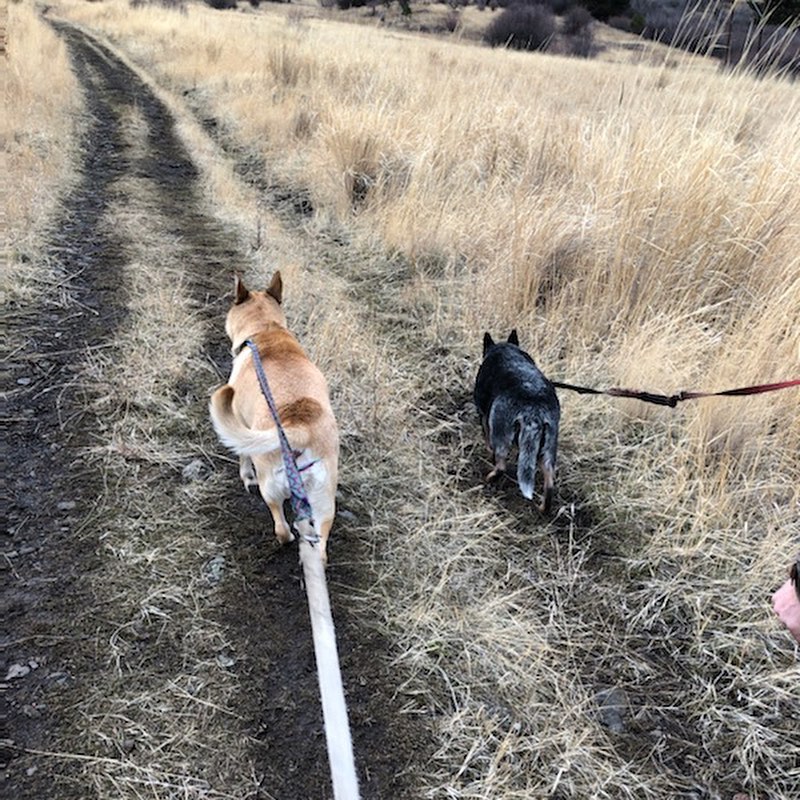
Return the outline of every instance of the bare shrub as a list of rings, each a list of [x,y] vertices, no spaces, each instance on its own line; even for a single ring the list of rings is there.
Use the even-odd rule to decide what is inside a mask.
[[[574,6],[568,10],[564,17],[562,27],[562,32],[570,37],[578,34],[590,27],[593,20],[592,16],[587,9],[581,6]]]
[[[149,6],[157,6],[165,9],[174,10],[185,14],[187,11],[186,3],[182,0],[130,0],[129,6],[134,9]]]
[[[573,35],[565,38],[566,53],[572,56],[584,58],[592,58],[597,52],[592,28],[588,26]]]
[[[542,4],[548,7],[557,15],[563,15],[569,12],[569,10],[575,7],[575,0],[542,0]]]
[[[618,15],[609,18],[606,23],[611,27],[626,32],[631,32],[631,21],[629,17],[622,15]]]
[[[443,24],[444,29],[453,34],[459,27],[461,23],[461,18],[460,14],[457,10],[453,9],[444,17]]]
[[[525,50],[545,50],[556,32],[556,18],[550,10],[541,5],[527,6],[515,5],[503,11],[488,27],[483,39],[493,47],[499,46]]]

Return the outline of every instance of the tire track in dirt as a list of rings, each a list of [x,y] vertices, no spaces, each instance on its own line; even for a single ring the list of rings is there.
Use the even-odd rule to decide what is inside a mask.
[[[175,503],[174,532],[195,524],[203,537],[196,546],[217,549],[223,577],[217,585],[188,599],[204,604],[219,630],[219,642],[202,643],[192,678],[212,682],[220,663],[235,673],[236,693],[203,724],[243,758],[233,765],[220,754],[186,753],[185,776],[171,776],[190,797],[238,796],[244,784],[252,797],[327,797],[329,781],[310,634],[296,551],[275,546],[261,502],[243,495],[231,463],[218,457],[201,459],[201,474],[211,470],[209,485],[223,488],[223,497],[199,488],[190,495],[180,485],[180,463],[122,449],[104,458],[112,464],[104,473],[103,458],[91,456],[109,427],[101,412],[116,405],[113,393],[101,398],[103,381],[85,386],[96,353],[108,354],[108,371],[123,356],[116,338],[135,313],[134,253],[148,252],[130,227],[115,225],[111,210],[144,204],[124,193],[130,183],[146,184],[152,220],[178,247],[186,264],[181,268],[194,311],[207,331],[203,351],[212,363],[225,366],[228,359],[222,324],[231,269],[243,263],[235,241],[203,210],[198,170],[174,131],[174,121],[164,105],[115,54],[71,25],[55,24],[69,46],[75,70],[84,89],[88,123],[80,183],[65,201],[50,244],[57,280],[68,296],[63,304],[32,310],[15,332],[27,341],[12,363],[12,379],[25,379],[33,364],[40,376],[11,394],[11,451],[27,453],[9,476],[16,497],[9,514],[12,550],[11,624],[15,634],[7,663],[29,671],[14,680],[8,706],[13,728],[9,787],[17,798],[84,798],[91,783],[95,796],[136,786],[149,767],[144,742],[159,718],[144,701],[134,702],[118,684],[128,681],[144,693],[149,680],[161,682],[187,671],[193,614],[184,601],[154,607],[168,619],[160,628],[126,596],[142,589],[137,584],[107,585],[109,551],[134,513],[137,501],[123,499],[134,483],[164,493],[166,503]],[[406,772],[426,735],[423,727],[402,716],[381,640],[348,614],[346,599],[366,590],[365,579],[352,564],[332,573],[332,597],[364,797],[413,797],[413,774]],[[206,418],[206,400],[214,369],[181,377],[169,391],[186,409],[163,426],[173,440],[197,440],[200,453],[218,452]],[[93,740],[86,719],[118,716],[127,713],[119,730],[101,719]],[[145,122],[136,148],[131,147],[130,119],[135,116]],[[336,535],[350,547],[358,546],[342,521]],[[110,639],[119,674],[107,679]],[[197,742],[207,749],[214,737],[205,731]],[[113,702],[101,694],[107,685],[119,693]],[[133,422],[149,410],[131,409]],[[112,545],[100,543],[104,526]],[[199,560],[198,572],[212,562]]]
[[[51,707],[77,683],[77,673],[86,668],[83,636],[70,629],[71,615],[95,602],[83,576],[97,567],[98,557],[90,542],[73,535],[95,500],[85,482],[94,482],[79,453],[89,444],[92,423],[76,379],[76,362],[88,352],[104,348],[125,314],[113,268],[121,254],[118,240],[98,224],[108,204],[109,185],[126,169],[117,125],[104,115],[94,95],[86,95],[88,127],[85,134],[82,177],[63,202],[65,212],[50,238],[49,253],[54,265],[56,291],[43,281],[36,308],[23,310],[12,331],[20,344],[7,366],[16,387],[8,394],[7,413],[11,422],[5,442],[6,483],[11,494],[7,510],[8,552],[11,579],[6,594],[6,620],[13,637],[6,653],[6,672],[29,672],[11,681],[4,700],[11,725],[6,758],[11,759],[24,748],[55,749]],[[74,765],[28,758],[21,764],[12,764],[7,777],[10,794],[22,798],[46,797],[57,783],[54,773],[66,771],[63,797],[82,796],[70,780]],[[91,80],[85,62],[76,58],[75,69],[85,83]]]

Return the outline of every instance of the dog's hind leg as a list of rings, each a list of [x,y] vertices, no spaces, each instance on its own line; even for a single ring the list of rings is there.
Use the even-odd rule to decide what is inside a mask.
[[[293,541],[295,537],[286,519],[282,501],[278,502],[271,500],[265,500],[272,515],[276,537],[281,544],[286,544]]]
[[[489,429],[488,416],[481,415],[481,424],[484,436],[484,440],[487,448],[491,451],[493,450],[491,443]]]
[[[494,456],[495,464],[493,469],[487,473],[484,480],[487,484],[493,481],[501,475],[506,472],[507,462],[507,457],[502,457],[495,453]]]
[[[554,493],[556,456],[558,432],[554,425],[548,424],[545,429],[539,463],[543,476],[543,496],[540,511],[544,513],[550,513]]]
[[[554,492],[554,466],[542,464],[543,481],[543,495],[542,502],[538,509],[543,513],[550,514]]]
[[[257,474],[254,463],[250,457],[245,455],[239,455],[240,462],[239,475],[247,492],[252,492],[258,489],[258,483]]]
[[[327,567],[327,541],[333,522],[333,516],[320,520],[318,533],[320,538],[319,546],[320,548],[320,554],[323,566]]]
[[[488,443],[494,457],[494,468],[485,476],[485,482],[490,482],[506,471],[507,460],[515,438],[515,428],[514,421],[507,416],[506,410],[500,402],[495,402],[491,408],[488,420]]]

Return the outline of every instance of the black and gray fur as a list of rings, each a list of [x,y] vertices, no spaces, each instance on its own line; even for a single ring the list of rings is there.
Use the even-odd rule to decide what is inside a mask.
[[[528,499],[533,498],[537,462],[542,471],[544,480],[543,499],[540,510],[546,513],[550,511],[554,492],[555,472],[560,406],[553,384],[546,378],[529,355],[520,349],[517,333],[514,329],[506,342],[495,343],[488,332],[484,335],[482,363],[477,374],[474,391],[474,400],[480,417],[488,448],[493,452],[495,466],[486,476],[487,483],[506,470],[506,462],[513,444],[518,444],[517,480],[522,494]]]

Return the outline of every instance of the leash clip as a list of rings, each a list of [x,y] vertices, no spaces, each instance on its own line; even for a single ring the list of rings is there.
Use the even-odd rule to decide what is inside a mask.
[[[293,520],[293,526],[297,535],[302,538],[312,547],[318,546],[320,538],[317,532],[312,518],[304,518]],[[308,530],[303,530],[304,527]]]

